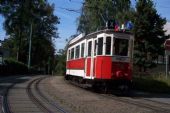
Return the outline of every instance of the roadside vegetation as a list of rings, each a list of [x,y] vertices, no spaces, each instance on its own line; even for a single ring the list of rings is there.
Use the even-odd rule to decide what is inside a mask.
[[[4,61],[4,65],[0,65],[0,76],[6,76],[11,75],[9,76],[14,75],[18,75],[23,74],[21,75],[26,74],[35,74],[42,73],[42,72],[35,70],[37,69],[32,68],[28,69],[27,65],[24,64],[24,63],[14,60],[16,59],[8,58],[10,59],[5,59]]]
[[[62,52],[58,52],[58,53],[55,57],[55,61],[54,74],[57,75],[65,75],[66,71],[66,55],[64,50],[60,51]]]
[[[57,24],[59,24],[59,18],[55,15],[54,14],[54,4],[50,4],[48,1],[44,0],[21,0],[17,1],[9,0],[1,0],[0,3],[0,15],[4,17],[4,20],[3,27],[6,32],[6,34],[8,37],[2,44],[3,48],[9,51],[9,58],[11,58],[15,60],[15,61],[19,63],[20,62],[24,64],[24,65],[28,65],[28,69],[33,68],[40,71],[44,71],[44,73],[48,73],[51,74],[52,72],[52,67],[54,67],[55,48],[54,45],[53,41],[54,39],[59,37],[58,35],[58,31]]]
[[[146,91],[144,92],[159,93],[170,94],[170,77],[169,75],[166,79],[166,75],[163,73],[159,73],[161,74],[147,75],[148,74],[142,75],[135,75],[133,78],[133,89],[135,90]]]

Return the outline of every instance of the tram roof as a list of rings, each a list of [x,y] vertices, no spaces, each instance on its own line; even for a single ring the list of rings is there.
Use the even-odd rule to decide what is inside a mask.
[[[84,39],[94,38],[95,37],[99,34],[103,33],[114,34],[112,33],[117,34],[123,34],[132,35],[132,33],[128,32],[119,31],[115,31],[112,29],[106,29],[102,30],[94,32],[91,33],[86,35],[84,34],[83,33],[72,39],[68,42],[68,46],[73,45],[73,44],[78,42]]]

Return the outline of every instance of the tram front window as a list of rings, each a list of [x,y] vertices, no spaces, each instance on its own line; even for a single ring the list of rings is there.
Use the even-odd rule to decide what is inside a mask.
[[[128,44],[129,40],[127,39],[121,39],[115,38],[114,47],[114,54],[117,55],[124,56],[128,56]]]

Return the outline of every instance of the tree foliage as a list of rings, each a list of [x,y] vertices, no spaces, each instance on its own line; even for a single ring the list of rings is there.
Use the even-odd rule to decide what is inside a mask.
[[[11,39],[13,43],[9,43],[9,41],[8,40],[9,45],[13,45],[13,48],[15,48],[15,51],[13,51],[13,56],[14,54],[17,56],[18,60],[24,62],[22,63],[27,63],[28,55],[29,38],[31,26],[29,25],[32,25],[32,32],[33,30],[32,37],[32,49],[31,62],[32,66],[42,68],[40,67],[45,67],[50,61],[48,60],[53,60],[55,51],[53,43],[53,38],[58,38],[57,27],[56,25],[59,24],[59,19],[58,17],[54,15],[54,4],[50,4],[45,0],[2,0],[4,1],[0,1],[0,13],[5,17],[4,28],[5,29],[7,34],[10,35]],[[6,47],[8,47],[8,44],[6,44]]]
[[[81,16],[78,19],[78,27],[77,29],[79,32],[88,33],[96,31],[98,29],[100,29],[105,26],[106,22],[110,19],[114,19],[118,20],[120,24],[122,24],[127,20],[129,20],[132,9],[130,7],[130,0],[85,0],[83,5],[82,8]]]
[[[134,17],[134,23],[135,45],[135,63],[140,67],[140,71],[142,68],[144,72],[148,68],[150,68],[154,66],[154,60],[159,56],[157,55],[162,55],[164,54],[163,49],[163,44],[165,40],[164,36],[164,32],[163,27],[166,22],[166,19],[162,18],[157,12],[157,10],[156,10],[152,0],[138,0],[136,7],[136,11]]]
[[[55,57],[55,68],[54,66],[55,70],[54,68],[55,73],[64,75],[66,70],[66,55],[65,50],[60,50],[56,56]]]

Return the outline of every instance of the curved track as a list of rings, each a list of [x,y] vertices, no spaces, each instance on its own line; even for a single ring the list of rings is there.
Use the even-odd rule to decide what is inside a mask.
[[[155,101],[143,99],[135,99],[128,97],[120,97],[110,94],[101,94],[101,96],[108,98],[109,98],[122,102],[130,104],[141,107],[141,108],[145,108],[150,109],[156,112],[157,113],[170,113],[169,104],[167,104],[159,102],[159,104],[157,103],[155,103]]]
[[[49,99],[48,96],[44,95],[44,92],[43,94],[40,88],[39,89],[40,82],[46,78],[48,77],[37,77],[33,79],[29,82],[23,84],[23,85],[25,84],[26,86],[23,90],[24,93],[26,89],[26,96],[30,103],[35,104],[35,108],[36,106],[39,110],[40,108],[40,112],[45,113],[70,113],[66,111],[56,103],[55,102],[55,101]],[[8,98],[10,90],[15,90],[15,85],[16,87],[17,83],[16,81],[15,83],[6,88],[6,90],[3,96],[3,105],[2,110],[3,108],[3,113],[14,113],[14,109],[10,103],[10,99]],[[16,109],[21,109],[19,108],[18,108]],[[31,113],[31,108],[30,111]]]
[[[8,87],[5,92],[3,96],[3,100],[2,104],[3,102],[2,108],[2,112],[5,113],[12,113],[10,109],[10,107],[8,103],[8,98],[7,97],[9,89],[13,87],[13,85],[12,85]]]
[[[5,113],[12,113],[10,109],[10,107],[8,103],[8,98],[7,98],[9,90],[10,89],[18,82],[16,80],[14,83],[6,87],[6,88],[3,94],[2,107],[2,112]],[[7,81],[16,79],[22,77],[24,77],[24,75],[20,76],[18,76],[6,77],[2,79],[0,79],[0,81]]]
[[[44,76],[43,78],[39,78],[32,81],[28,84],[27,91],[28,95],[33,102],[43,111],[45,112],[43,113],[57,113],[55,112],[62,113],[68,113],[68,112],[64,110],[64,109],[54,102],[48,99],[48,97],[43,94],[40,90],[38,86],[40,82],[44,79],[46,78]],[[37,95],[35,95],[31,89],[33,89],[30,87],[35,87],[35,90]],[[51,107],[55,108],[55,111],[50,109],[47,107],[48,105],[53,106]],[[47,105],[43,104],[43,101],[48,104],[45,104]],[[41,98],[36,98],[39,97]]]
[[[29,97],[31,100],[32,101],[44,112],[47,113],[52,113],[52,111],[47,108],[47,107],[43,105],[41,101],[38,99],[37,98],[33,93],[31,89],[33,89],[31,87],[34,83],[35,82],[40,79],[36,79],[32,81],[28,84],[28,85],[26,89],[27,91],[27,93]]]

